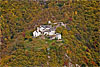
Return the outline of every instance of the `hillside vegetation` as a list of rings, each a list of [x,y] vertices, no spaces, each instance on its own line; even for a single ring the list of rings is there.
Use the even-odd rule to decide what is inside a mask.
[[[82,67],[82,66],[85,67],[87,66],[92,67],[98,67],[100,66],[99,59],[100,37],[100,1],[80,1],[72,3],[73,2],[63,1],[48,1],[44,2],[30,1],[31,2],[23,1],[0,1],[0,17],[1,31],[1,35],[0,35],[2,43],[0,46],[0,50],[1,54],[0,53],[1,58],[0,62],[0,66],[3,67],[9,66],[13,67],[15,66],[20,67],[27,66],[25,67],[35,66],[39,66],[48,67],[46,66],[55,67],[61,67],[65,65],[68,66],[68,62],[70,61],[73,65],[78,64]],[[42,24],[47,24],[47,20],[48,22],[49,20],[53,23],[58,22],[63,22],[68,25],[67,26],[66,28],[64,27],[59,27],[56,31],[62,34],[62,41],[54,40],[49,40],[48,38],[44,39],[38,38],[32,38],[32,33],[36,28],[38,26]],[[65,56],[65,52],[71,59],[71,61],[67,58]],[[50,49],[48,52],[47,49],[50,48]],[[50,58],[47,57],[50,56]],[[49,52],[50,54],[47,53]],[[48,64],[49,62],[49,66]]]

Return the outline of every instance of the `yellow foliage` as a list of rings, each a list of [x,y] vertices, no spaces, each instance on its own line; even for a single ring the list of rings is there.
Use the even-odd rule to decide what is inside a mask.
[[[4,39],[7,40],[7,38]]]
[[[63,30],[62,33],[63,36],[69,35],[68,34],[67,30]]]
[[[45,43],[45,39],[43,42],[41,41],[37,38],[32,38],[32,36],[30,36],[30,32],[29,32],[28,28],[35,29],[32,27],[36,27],[35,25],[39,26],[40,24],[44,24],[41,22],[47,22],[45,21],[50,19],[50,20],[55,22],[58,21],[62,21],[65,23],[67,23],[69,28],[68,31],[64,28],[62,27],[58,27],[56,30],[57,33],[62,33],[63,40],[64,40],[62,44],[68,45],[66,50],[65,51],[61,49],[60,52],[57,47],[57,52],[58,55],[58,51],[61,53],[58,58],[55,52],[55,48],[52,48],[52,50],[50,52],[52,62],[49,62],[51,66],[49,67],[56,67],[56,66],[60,67],[58,62],[57,59],[61,58],[62,55],[61,54],[67,53],[71,56],[69,56],[73,61],[73,56],[77,57],[76,60],[78,59],[82,59],[80,57],[88,55],[90,60],[92,57],[97,59],[94,59],[98,62],[99,57],[98,53],[98,43],[97,45],[96,43],[97,47],[94,52],[94,50],[92,50],[91,44],[97,39],[99,34],[96,35],[96,31],[98,33],[100,32],[99,25],[99,21],[98,16],[99,18],[100,12],[97,10],[99,9],[98,6],[99,3],[93,3],[92,5],[92,1],[88,5],[88,1],[85,3],[80,1],[78,4],[77,2],[75,7],[71,4],[69,5],[72,5],[72,9],[70,11],[70,7],[67,9],[66,10],[67,6],[66,5],[62,6],[61,11],[59,8],[56,4],[57,3],[48,3],[48,9],[44,9],[42,6],[41,8],[39,2],[37,5],[36,2],[33,6],[33,4],[24,3],[20,2],[18,5],[18,2],[12,2],[4,1],[0,3],[0,8],[1,12],[0,13],[1,17],[1,21],[2,25],[0,25],[4,30],[2,31],[3,36],[7,36],[7,38],[4,39],[6,43],[8,37],[9,40],[9,44],[11,44],[11,47],[8,47],[9,48],[8,51],[13,49],[16,54],[16,59],[15,59],[11,62],[9,62],[10,57],[6,56],[0,60],[2,62],[0,65],[4,65],[0,67],[9,65],[13,65],[15,64],[19,66],[20,67],[22,67],[22,65],[26,65],[31,64],[31,62],[35,65],[40,65],[42,61],[42,63],[48,62],[47,61],[47,54],[43,54],[46,53],[46,49],[46,48],[50,47],[48,45],[53,43],[49,42],[47,43]],[[21,37],[23,36],[17,34],[18,32],[16,31],[21,29],[24,28],[25,30],[25,37],[31,40],[31,39],[34,40],[30,42],[26,41],[23,41],[24,37]],[[15,35],[13,36],[18,36],[17,40],[14,41],[14,44],[12,42],[10,43],[10,35],[13,33],[10,33],[10,29]],[[43,47],[42,51],[39,49],[37,49],[41,51],[39,52],[35,52],[33,51],[36,47],[36,49],[39,47]],[[70,21],[67,19],[71,17],[72,19],[75,18],[74,20],[70,22]],[[56,43],[56,41],[55,40],[51,40],[57,45],[58,45],[61,43]],[[90,45],[91,49],[90,51],[87,46],[88,45]],[[94,30],[95,26],[97,28],[98,28],[94,33]],[[84,60],[78,60],[80,61],[75,63],[80,63]],[[60,63],[61,64],[63,64],[63,60],[65,59],[62,59]],[[25,50],[21,49],[25,46]],[[32,53],[31,54],[30,51],[31,49],[32,51]],[[76,54],[74,56],[74,50]],[[87,48],[89,51],[86,52]],[[11,51],[10,54],[8,53],[7,54],[11,55]],[[22,60],[23,61],[18,61],[18,60]],[[15,43],[18,45],[14,45]],[[18,48],[17,50],[16,52],[16,48]],[[78,15],[76,14],[81,13]],[[43,5],[44,7],[46,6],[44,5]],[[45,44],[47,45],[43,45],[44,44]],[[80,0],[76,0],[78,1]],[[85,1],[87,0],[83,0]],[[93,4],[93,8],[92,6]],[[53,15],[53,19],[52,17]],[[2,36],[1,34],[0,36]],[[56,45],[52,45],[54,46]],[[44,50],[45,52],[43,52]],[[97,52],[95,52],[96,50]],[[73,62],[75,62],[74,60]],[[10,5],[12,6],[9,6]],[[73,9],[74,8],[76,9]],[[16,19],[17,18],[19,19]],[[19,24],[16,24],[17,23]],[[93,37],[95,38],[92,38]],[[8,46],[8,43],[7,45]],[[80,49],[81,48],[83,49]],[[34,55],[33,53],[34,52]],[[94,53],[91,53],[92,52]],[[33,59],[30,59],[31,58]]]
[[[75,11],[76,16],[77,15],[77,11]]]
[[[9,55],[11,56],[7,56],[1,59],[0,61],[1,65],[0,63],[1,67],[3,64],[3,66],[7,63],[9,59],[13,57],[13,55]]]
[[[1,17],[2,18],[3,18],[2,14]]]
[[[7,4],[9,2],[7,1],[3,1]]]

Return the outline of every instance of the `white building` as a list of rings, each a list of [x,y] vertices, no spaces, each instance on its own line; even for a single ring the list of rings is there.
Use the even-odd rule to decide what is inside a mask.
[[[39,28],[37,26],[37,31],[34,31],[33,33],[33,37],[37,37],[41,35],[41,32],[39,32]]]
[[[76,64],[76,67],[80,67],[80,65]]]
[[[55,31],[54,31],[50,29],[43,32],[44,35],[50,35],[48,36],[55,35]]]
[[[54,35],[55,33],[55,31],[51,31],[50,30],[49,35]]]
[[[58,23],[52,23],[56,25]]]
[[[40,27],[40,31],[43,32],[50,29],[51,28],[53,27],[50,25],[41,25]]]
[[[61,39],[61,34],[57,33],[56,32],[56,37],[58,40]]]
[[[41,35],[41,32],[35,31],[33,33],[34,38],[35,37],[37,37]]]
[[[57,33],[56,32],[56,27],[52,27],[51,25],[42,25],[39,27],[37,27],[37,31],[34,31],[33,34],[34,37],[37,37],[41,35],[46,35],[50,36],[50,39],[55,39],[55,38],[59,40],[60,38],[61,40],[61,34]],[[60,25],[63,25],[63,22],[60,22]],[[48,21],[48,23],[51,23],[51,21]]]
[[[40,27],[40,31],[43,32],[44,30],[44,28],[42,27]]]
[[[49,39],[51,40],[56,39],[56,35],[53,35],[49,36]]]
[[[42,34],[46,35],[49,35],[49,32],[45,32]]]
[[[48,24],[51,24],[51,21],[48,21]]]
[[[58,23],[62,26],[66,25],[62,22],[60,22]]]
[[[46,35],[50,35],[48,36],[55,35],[55,31],[56,29],[52,27],[52,28],[47,29],[43,32],[45,36]]]

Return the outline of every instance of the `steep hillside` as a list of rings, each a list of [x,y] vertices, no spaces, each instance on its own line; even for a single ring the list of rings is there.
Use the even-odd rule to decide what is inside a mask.
[[[75,66],[77,64],[84,67],[84,66],[88,66],[91,67],[91,66],[95,67],[95,66],[99,67],[99,57],[100,35],[99,37],[100,33],[100,2],[98,1],[80,1],[72,3],[73,2],[61,1],[52,1],[40,2],[36,2],[30,1],[32,2],[18,1],[0,1],[0,14],[1,34],[1,42],[4,43],[0,45],[1,46],[0,49],[1,54],[0,55],[1,56],[0,65],[1,67],[6,66],[10,66],[12,67],[16,66],[20,67],[27,66],[42,66],[47,67],[45,66],[56,67],[60,67],[66,65],[67,67],[69,62],[70,62]],[[54,23],[57,22],[63,22],[67,25],[66,29],[65,27],[61,27],[56,30],[61,33],[63,38],[62,41],[52,40],[47,39],[49,38],[44,39],[38,38],[32,38],[32,33],[36,28],[38,26],[42,24],[47,24],[47,20],[48,22],[49,20]],[[71,61],[67,58],[66,58],[65,54],[67,54],[71,59]],[[49,58],[47,57],[50,56]],[[48,50],[49,48],[49,52]]]

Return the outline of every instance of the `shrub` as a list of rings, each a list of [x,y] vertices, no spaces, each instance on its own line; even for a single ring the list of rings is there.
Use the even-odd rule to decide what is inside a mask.
[[[24,38],[24,40],[27,40],[27,38]]]
[[[30,36],[33,36],[33,32],[30,32]]]
[[[59,3],[58,5],[57,3],[57,6],[62,7],[63,5],[63,3]]]
[[[63,30],[62,33],[63,36],[67,36],[68,34],[67,30]]]
[[[15,37],[12,35],[11,38],[12,39]]]
[[[29,41],[32,41],[32,38],[29,38]]]
[[[62,33],[63,28],[62,27],[58,27],[56,30],[57,33]]]
[[[86,67],[86,65],[84,64],[82,64],[81,67]]]

